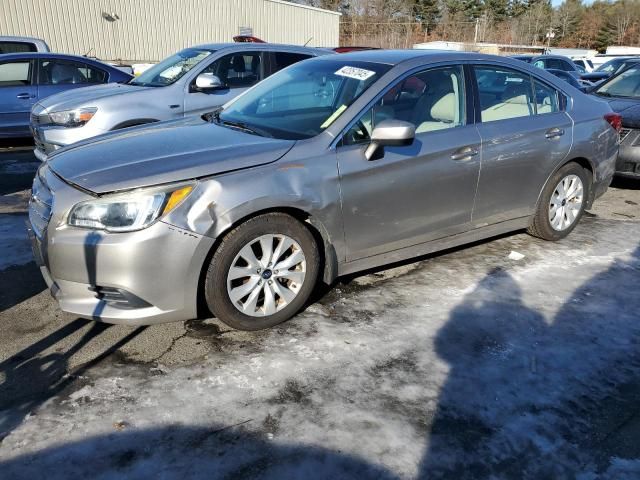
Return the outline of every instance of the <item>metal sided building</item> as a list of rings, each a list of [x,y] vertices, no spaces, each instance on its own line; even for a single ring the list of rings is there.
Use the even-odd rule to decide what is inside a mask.
[[[155,62],[184,47],[205,43],[232,41],[232,37],[240,34],[256,36],[268,42],[327,47],[337,47],[339,40],[339,13],[278,0],[0,0],[0,35],[32,36],[44,39],[53,51],[98,57],[103,60],[129,62]]]

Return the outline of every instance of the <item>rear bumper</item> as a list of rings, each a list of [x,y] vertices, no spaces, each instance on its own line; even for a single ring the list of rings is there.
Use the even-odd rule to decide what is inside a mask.
[[[617,176],[633,178],[640,178],[640,130],[632,129],[623,129],[618,159],[617,159],[615,171]]]

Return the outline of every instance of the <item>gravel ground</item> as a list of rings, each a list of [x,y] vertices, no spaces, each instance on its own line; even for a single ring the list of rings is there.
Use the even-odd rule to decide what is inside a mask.
[[[4,195],[0,196],[0,309],[0,469],[7,478],[121,477],[136,478],[469,478],[640,479],[640,263],[640,184],[620,181],[595,206],[568,239],[552,244],[519,233],[341,280],[294,320],[272,330],[254,333],[234,332],[214,319],[137,328],[96,324],[59,312],[24,248],[26,238],[19,229],[25,218],[25,175],[32,160],[27,152],[17,152],[23,167],[16,167],[16,151],[0,152],[0,173]]]

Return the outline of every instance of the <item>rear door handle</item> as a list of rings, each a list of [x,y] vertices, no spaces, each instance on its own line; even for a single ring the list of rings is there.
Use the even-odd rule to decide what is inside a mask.
[[[564,135],[565,131],[563,129],[557,128],[552,128],[545,133],[545,138],[550,139],[557,138],[563,135]]]
[[[451,159],[457,161],[464,161],[469,160],[475,156],[480,152],[474,147],[468,146],[460,149],[451,154]]]
[[[16,96],[17,99],[28,99],[35,98],[35,95],[32,95],[28,93],[21,93]]]

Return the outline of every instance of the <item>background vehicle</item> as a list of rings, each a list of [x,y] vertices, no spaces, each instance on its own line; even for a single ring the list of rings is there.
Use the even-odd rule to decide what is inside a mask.
[[[535,67],[547,70],[559,70],[567,72],[578,79],[588,79],[588,81],[593,82],[606,78],[607,74],[587,73],[585,69],[573,62],[570,58],[558,55],[541,55],[537,56],[521,55],[511,57],[529,63]]]
[[[58,148],[117,129],[208,112],[227,102],[261,80],[275,72],[301,60],[332,53],[324,50],[266,43],[228,43],[197,46],[180,51],[147,70],[127,84],[107,85],[86,89],[80,92],[66,92],[38,103],[33,107],[32,128],[36,145],[35,155],[41,160]],[[66,123],[54,121],[53,115],[59,115],[62,111],[80,118],[85,112],[93,112],[86,121]]]
[[[620,57],[612,59],[601,65],[593,72],[594,76],[596,74],[600,76],[595,78],[600,81],[615,75],[631,65],[633,65],[640,62],[640,57]],[[590,76],[588,74],[583,77],[589,81]],[[605,78],[601,78],[603,74],[607,74]]]
[[[485,55],[418,50],[357,52],[311,59],[275,74],[212,114],[114,132],[53,154],[40,169],[34,184],[30,212],[37,258],[62,308],[79,316],[117,323],[140,324],[194,318],[199,298],[205,300],[217,318],[238,329],[257,330],[285,321],[305,305],[318,278],[330,283],[339,276],[520,229],[550,241],[563,238],[574,228],[584,211],[610,184],[618,148],[618,133],[613,127],[620,119],[606,104],[583,94],[547,72],[513,60]]]
[[[48,52],[50,51],[49,47],[45,41],[40,39],[28,37],[4,36],[0,36],[0,54],[18,53],[37,52]]]
[[[20,54],[9,54],[0,56],[0,138],[29,137],[30,113],[32,106],[38,101],[56,93],[96,84],[128,81],[133,77],[112,66],[83,57],[50,53],[22,53]]]
[[[616,165],[616,174],[619,176],[640,179],[640,64],[636,63],[601,84],[593,91],[593,95],[608,102],[613,111],[621,115],[620,148],[618,159]]]
[[[575,56],[572,60],[580,69],[585,71],[585,72],[589,73],[593,72],[595,68],[594,67],[592,62],[589,58],[585,57],[581,57],[575,58]]]

